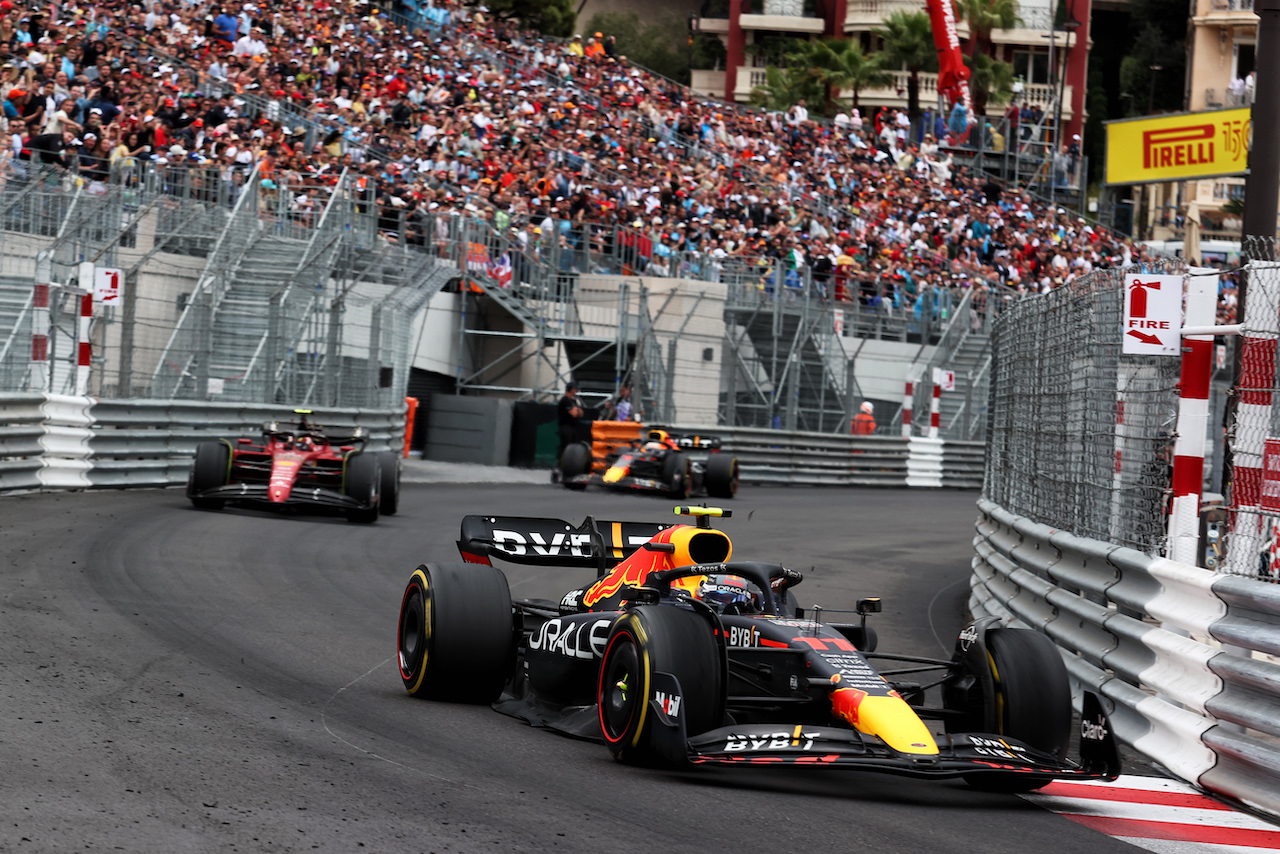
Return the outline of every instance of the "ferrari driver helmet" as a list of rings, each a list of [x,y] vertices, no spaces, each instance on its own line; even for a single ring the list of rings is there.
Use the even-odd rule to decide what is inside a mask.
[[[729,575],[706,576],[697,589],[696,597],[710,606],[719,613],[750,613],[756,611],[755,598],[748,588],[746,580],[739,576]]]

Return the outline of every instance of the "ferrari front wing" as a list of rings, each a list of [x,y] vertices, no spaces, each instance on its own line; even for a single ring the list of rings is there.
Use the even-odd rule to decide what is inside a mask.
[[[354,498],[332,489],[307,485],[295,485],[288,498],[284,502],[273,501],[269,494],[269,483],[233,483],[190,494],[196,498],[214,498],[226,501],[294,506],[303,505],[316,505],[347,509],[364,509],[367,505]]]

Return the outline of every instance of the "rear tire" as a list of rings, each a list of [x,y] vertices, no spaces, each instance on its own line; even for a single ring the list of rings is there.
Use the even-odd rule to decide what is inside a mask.
[[[400,456],[394,452],[389,451],[378,453],[381,470],[381,485],[379,503],[379,514],[388,516],[395,515],[398,511],[398,504],[402,464]]]
[[[590,473],[593,465],[593,455],[590,446],[579,442],[568,445],[565,449],[560,461],[561,478],[565,488],[572,490],[584,490],[587,484],[570,482],[572,478]]]
[[[662,472],[662,481],[668,485],[668,496],[678,500],[683,500],[689,498],[691,492],[693,479],[691,462],[685,454],[677,451],[672,451],[666,455],[663,461]]]
[[[674,675],[679,682],[687,736],[698,735],[723,724],[726,690],[724,657],[707,619],[696,612],[671,605],[633,607],[617,619],[612,626],[601,663],[597,697],[602,734],[613,757],[625,763],[647,765],[671,764],[671,757],[663,757],[655,747],[655,728],[665,726],[656,721],[650,702],[654,697],[654,674],[660,671]]]
[[[504,574],[495,567],[478,564],[448,563],[423,565],[414,571],[403,595],[398,629],[398,659],[401,678],[409,695],[455,702],[490,703],[497,699],[511,673],[515,659],[515,636],[509,588]]]
[[[715,453],[708,458],[704,476],[704,481],[708,496],[713,498],[734,499],[739,485],[739,464],[737,458],[721,453]]]
[[[1012,737],[1031,747],[1065,760],[1071,736],[1072,710],[1068,674],[1056,646],[1044,635],[1027,629],[995,628],[986,633],[987,653],[996,692],[995,733]],[[1024,779],[1022,775],[977,774],[964,777],[970,785],[981,790],[1011,793],[1032,791],[1048,784],[1048,780]]]
[[[222,508],[225,503],[224,499],[199,497],[201,492],[228,484],[229,478],[231,451],[228,445],[223,442],[200,442],[197,447],[187,488],[187,493],[195,508],[214,510]]]
[[[352,522],[366,524],[376,522],[379,514],[379,504],[382,476],[378,456],[368,453],[355,453],[348,457],[345,465],[344,494],[359,501],[364,506],[346,511],[347,519]]]

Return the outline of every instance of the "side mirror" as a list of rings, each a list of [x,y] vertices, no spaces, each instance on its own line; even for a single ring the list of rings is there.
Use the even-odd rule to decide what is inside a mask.
[[[883,610],[881,600],[878,596],[873,598],[867,598],[859,599],[856,604],[856,612],[860,615],[864,616],[873,613],[879,613]]]

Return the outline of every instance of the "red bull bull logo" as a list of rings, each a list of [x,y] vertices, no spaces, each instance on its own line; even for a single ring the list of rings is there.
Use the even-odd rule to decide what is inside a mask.
[[[626,587],[642,586],[650,573],[660,570],[703,563],[716,563],[728,560],[733,550],[728,537],[720,531],[697,528],[685,525],[677,525],[659,532],[648,541],[653,544],[670,545],[670,549],[652,550],[641,547],[588,589],[582,599],[584,606],[590,608],[619,593]]]

